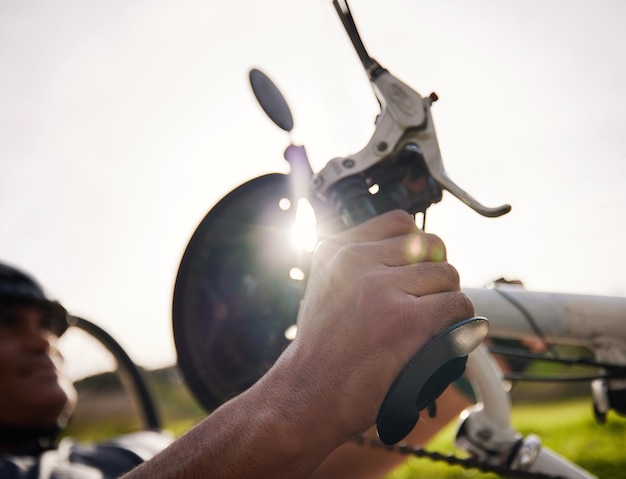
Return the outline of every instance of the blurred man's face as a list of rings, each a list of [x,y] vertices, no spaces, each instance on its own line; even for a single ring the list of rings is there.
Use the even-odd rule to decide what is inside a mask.
[[[50,321],[46,313],[36,306],[19,305],[0,309],[0,423],[21,426],[39,428],[55,426],[73,407],[76,395],[72,385],[62,374],[61,369],[63,360],[56,347],[57,337],[52,331]]]

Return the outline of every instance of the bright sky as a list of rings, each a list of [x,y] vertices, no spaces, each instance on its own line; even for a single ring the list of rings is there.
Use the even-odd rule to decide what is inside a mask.
[[[170,314],[173,286],[179,262],[192,232],[213,204],[234,187],[262,173],[288,171],[281,154],[290,141],[305,144],[316,171],[330,159],[359,151],[370,137],[378,107],[366,76],[329,0],[208,1],[118,0],[0,2],[0,258],[29,270],[72,312],[97,323],[113,335],[140,365],[158,367],[175,363]],[[351,7],[369,54],[424,96],[435,90],[441,98],[432,109],[446,168],[453,180],[486,205],[513,204],[513,212],[500,219],[482,218],[450,195],[429,211],[428,230],[442,237],[466,287],[478,287],[500,276],[521,279],[532,290],[626,296],[625,268],[626,156],[626,4],[620,0],[512,0],[505,2],[482,0],[352,0]],[[252,66],[263,69],[283,91],[296,119],[292,139],[266,119],[249,89],[247,73]]]

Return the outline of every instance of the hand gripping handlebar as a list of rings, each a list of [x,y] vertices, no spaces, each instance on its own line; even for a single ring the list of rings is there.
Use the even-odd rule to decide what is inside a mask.
[[[333,3],[368,75],[381,106],[375,130],[367,145],[360,151],[350,156],[332,159],[320,172],[312,176],[312,188],[318,197],[330,204],[346,226],[351,227],[390,209],[401,208],[412,214],[425,211],[432,203],[440,200],[444,189],[448,191],[480,214],[490,217],[497,217],[510,211],[509,204],[493,208],[484,206],[455,184],[445,173],[430,110],[436,95],[423,98],[415,91],[392,75],[368,55],[357,31],[346,1],[333,0]],[[485,318],[473,317],[460,322],[445,330],[422,347],[409,361],[393,383],[380,408],[377,420],[378,435],[383,443],[390,445],[402,440],[415,426],[423,409],[430,406],[446,387],[463,374],[469,353],[478,346],[487,333],[488,323]]]

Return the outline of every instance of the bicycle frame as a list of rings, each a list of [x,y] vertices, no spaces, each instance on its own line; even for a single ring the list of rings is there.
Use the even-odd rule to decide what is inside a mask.
[[[575,464],[548,448],[542,446],[539,438],[533,434],[523,439],[515,430],[510,423],[511,401],[508,393],[503,387],[502,372],[483,345],[471,353],[467,364],[466,373],[478,398],[478,403],[462,412],[460,416],[459,427],[456,438],[456,445],[481,460],[493,466],[507,466],[514,470],[521,470],[533,473],[540,473],[575,479],[591,478],[595,477]]]
[[[531,314],[544,339],[552,343],[585,346],[592,352],[597,361],[623,367],[626,363],[626,329],[624,323],[626,316],[626,298],[527,291],[520,287],[507,287],[503,291],[493,288],[472,288],[464,290],[472,300],[478,313],[486,315],[490,321],[490,337],[517,339],[537,336],[524,314]],[[541,445],[539,438],[533,436],[523,439],[513,429],[510,422],[511,401],[508,393],[503,387],[503,373],[484,346],[470,353],[466,373],[479,400],[477,405],[463,412],[457,436],[457,445],[483,460],[495,465],[508,465],[512,468],[562,476],[570,478],[585,478],[594,477],[574,464]],[[597,410],[605,414],[611,406],[602,393],[611,389],[622,390],[626,387],[624,379],[613,379],[604,384],[605,388],[601,390],[597,380],[592,383]]]
[[[626,330],[624,323],[626,316],[626,298],[617,297],[528,291],[521,287],[506,287],[500,286],[496,288],[469,288],[465,290],[475,306],[477,313],[487,316],[490,320],[490,336],[516,339],[537,335],[516,303],[522,305],[528,313],[539,322],[538,326],[544,336],[550,341],[555,343],[585,346],[593,352],[596,360],[622,365],[626,364]]]

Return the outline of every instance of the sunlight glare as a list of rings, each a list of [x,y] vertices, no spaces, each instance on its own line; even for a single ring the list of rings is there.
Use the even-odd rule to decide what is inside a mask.
[[[305,275],[303,271],[299,268],[297,267],[292,267],[289,273],[290,278],[297,281],[302,281],[305,279]]]
[[[284,211],[286,211],[290,209],[291,205],[291,201],[287,198],[281,198],[279,201],[279,208]]]
[[[290,326],[285,330],[284,335],[286,339],[291,340],[291,341],[295,339],[297,332],[297,327],[295,324]]]
[[[292,241],[296,248],[309,252],[313,252],[317,239],[315,212],[309,202],[306,199],[302,198],[298,201],[295,218],[295,222],[292,228],[291,235]]]

